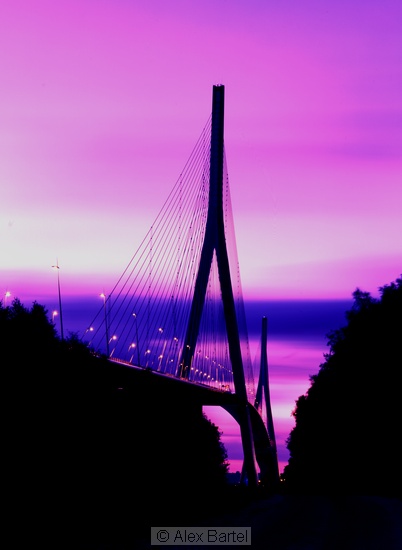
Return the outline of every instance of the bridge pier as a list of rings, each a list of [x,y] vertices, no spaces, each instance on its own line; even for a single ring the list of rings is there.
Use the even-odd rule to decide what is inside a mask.
[[[210,177],[208,211],[204,240],[185,339],[185,344],[180,363],[179,376],[184,378],[188,377],[197,341],[205,299],[209,275],[210,274],[214,250],[216,254],[229,349],[229,353],[233,371],[235,392],[243,404],[239,416],[239,420],[248,485],[252,487],[257,486],[258,480],[256,469],[253,437],[249,415],[248,404],[236,311],[231,280],[228,254],[226,244],[223,201],[224,128],[224,86],[218,85],[213,87],[210,163]]]

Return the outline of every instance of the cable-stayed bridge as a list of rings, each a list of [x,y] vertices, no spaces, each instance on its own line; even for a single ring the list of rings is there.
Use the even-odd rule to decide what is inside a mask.
[[[212,112],[183,170],[146,235],[113,288],[103,295],[103,304],[89,326],[86,336],[92,349],[107,356],[110,360],[129,367],[145,369],[187,384],[187,388],[196,385],[204,390],[202,400],[222,404],[236,419],[240,426],[244,455],[244,475],[250,485],[257,484],[256,459],[262,473],[272,481],[279,479],[269,395],[266,357],[260,367],[260,382],[256,391],[245,314],[236,244],[224,142],[224,85],[213,86]],[[264,389],[268,415],[265,426],[256,410],[262,411]],[[204,391],[209,390],[209,399]]]

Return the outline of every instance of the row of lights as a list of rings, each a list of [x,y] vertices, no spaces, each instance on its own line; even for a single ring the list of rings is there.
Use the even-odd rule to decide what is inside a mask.
[[[105,324],[105,333],[107,349],[107,356],[110,356],[109,347],[111,342],[117,340],[117,336],[113,335],[109,340],[108,329],[106,305],[106,297],[105,293],[101,293],[100,296],[103,300],[104,304]],[[60,312],[61,338],[64,339],[62,319],[62,310],[60,286],[59,272],[60,268],[57,260],[56,265],[52,266],[52,267],[57,269],[58,277],[58,289]],[[138,345],[132,342],[129,346],[128,351],[133,350],[137,347],[137,352],[139,353]],[[11,297],[11,292],[6,290],[5,295],[5,307],[7,307],[7,298]],[[198,373],[200,375],[207,376],[208,379],[212,377],[206,373],[203,373],[196,368],[194,375]],[[58,310],[53,310],[52,315],[52,320],[53,324],[56,316],[58,316]],[[151,352],[151,350],[147,349],[144,355],[149,355]],[[163,332],[163,328],[159,327],[158,331],[161,335]],[[86,331],[93,331],[93,327],[89,327]],[[132,316],[136,319],[137,315],[133,312]],[[163,356],[161,355],[157,358],[162,360]],[[178,339],[174,337],[174,341],[178,342]],[[218,365],[220,368],[224,367],[218,363]],[[210,359],[206,354],[205,359]],[[194,370],[194,367],[191,367],[191,370]],[[202,352],[198,351],[197,353],[199,354]],[[133,355],[130,360],[131,363]],[[138,339],[138,333],[137,335],[137,341]],[[216,361],[211,361],[214,363]]]
[[[218,384],[218,380],[216,380],[208,374],[192,367],[191,369],[194,373],[211,380]],[[109,354],[109,347],[111,342],[116,340],[119,338],[115,335],[111,336],[113,337],[108,338],[107,343],[107,354],[110,358],[113,354],[113,350]],[[139,353],[138,347],[136,343],[132,342],[128,347],[128,351],[137,349],[137,353]],[[223,369],[228,370],[231,375],[232,373],[230,370],[213,360],[212,359],[212,363],[217,364],[219,368],[225,368]],[[151,354],[151,350],[147,349],[144,354],[146,356]],[[99,295],[104,299],[104,305],[106,302],[106,298],[104,293]],[[160,327],[158,330],[159,333],[163,333],[163,328]],[[161,360],[163,357],[163,355],[159,355],[158,359]],[[134,352],[130,359],[130,364],[134,356]],[[137,317],[135,313],[131,314],[136,318]],[[175,336],[174,341],[179,341]],[[206,360],[210,358],[206,355],[205,355]],[[91,327],[87,330],[93,330],[93,327]],[[107,318],[105,316],[105,323],[107,322]],[[199,354],[202,352],[198,351],[197,353]],[[107,334],[107,327],[106,329],[106,336]]]
[[[104,310],[105,333],[107,356],[109,357],[113,354],[114,350],[110,354],[110,345],[112,341],[115,341],[119,338],[115,335],[109,338],[108,324],[107,317],[107,310],[106,305],[107,299],[105,293],[101,293],[99,296],[103,299]],[[137,349],[138,361],[140,361],[139,355],[138,338],[138,332],[137,333],[137,343],[131,343],[128,348],[128,351]],[[202,372],[197,369],[194,374],[198,374],[214,381],[214,377]],[[228,369],[219,363],[217,363],[218,367],[229,371],[230,375],[232,372]],[[151,350],[147,349],[144,354],[146,356],[151,354]],[[162,334],[164,330],[160,326],[157,331]],[[159,355],[158,359],[162,361],[163,355]],[[88,331],[94,331],[93,327],[89,327]],[[132,316],[137,319],[136,313],[132,313]],[[130,364],[134,356],[134,352],[130,359]],[[178,339],[175,336],[174,341],[178,343]],[[209,359],[209,355],[205,355],[205,359]],[[216,361],[212,359],[212,363],[216,364]],[[198,350],[198,355],[202,352]],[[194,371],[194,366],[190,369]],[[136,324],[136,329],[138,330],[138,326]],[[187,345],[188,348],[191,347]],[[215,381],[216,383],[219,381]]]

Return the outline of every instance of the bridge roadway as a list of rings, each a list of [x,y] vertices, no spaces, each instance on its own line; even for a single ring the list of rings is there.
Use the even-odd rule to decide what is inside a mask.
[[[117,359],[109,358],[108,362],[113,364],[113,378],[116,390],[128,393],[132,392],[134,397],[139,390],[144,395],[148,395],[151,400],[156,400],[163,403],[167,411],[171,407],[179,407],[184,410],[187,408],[202,411],[202,406],[219,406],[224,409],[239,423],[245,406],[247,406],[250,418],[254,444],[255,459],[260,473],[260,482],[270,488],[275,489],[277,480],[273,475],[276,457],[273,452],[273,448],[268,437],[268,433],[261,416],[255,407],[248,401],[244,403],[236,394],[226,390],[211,387],[203,384],[156,371],[151,369],[137,366]]]

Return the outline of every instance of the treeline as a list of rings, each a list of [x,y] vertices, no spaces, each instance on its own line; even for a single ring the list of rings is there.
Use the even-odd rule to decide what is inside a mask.
[[[285,488],[290,493],[341,495],[376,495],[402,498],[401,423],[402,351],[402,278],[380,288],[380,298],[376,299],[369,294],[358,289],[353,293],[354,303],[350,311],[346,312],[346,325],[328,334],[328,351],[317,375],[312,376],[309,390],[297,400],[294,412],[295,425],[286,442],[291,456],[283,474]]]
[[[1,389],[4,418],[2,467],[7,489],[3,492],[6,504],[5,521],[16,521],[32,532],[47,533],[50,524],[59,538],[72,540],[75,548],[98,548],[80,542],[114,540],[120,536],[129,539],[140,533],[149,538],[149,525],[185,524],[186,519],[231,509],[238,497],[227,484],[228,461],[218,428],[203,415],[201,407],[182,406],[176,398],[146,382],[137,385],[127,376],[128,370],[110,362],[90,349],[74,334],[63,340],[59,338],[45,307],[35,302],[28,309],[16,298],[8,308],[0,303]],[[295,425],[287,440],[290,458],[282,476],[281,488],[287,494],[372,495],[402,498],[400,437],[402,350],[402,282],[400,278],[380,288],[379,299],[358,289],[353,293],[354,305],[346,314],[346,325],[328,334],[329,350],[317,374],[312,376],[309,390],[297,400],[294,411]],[[239,504],[247,495],[239,493]]]

